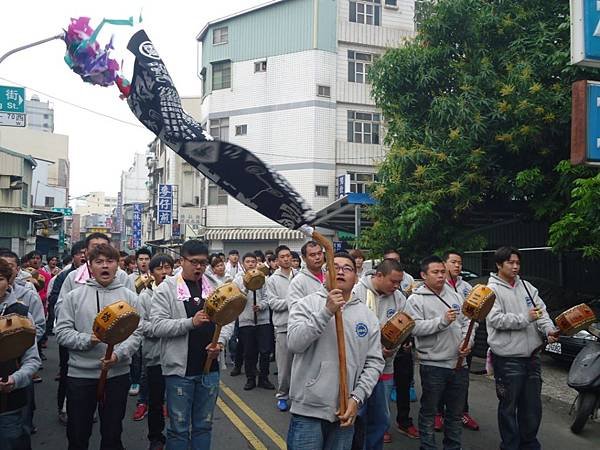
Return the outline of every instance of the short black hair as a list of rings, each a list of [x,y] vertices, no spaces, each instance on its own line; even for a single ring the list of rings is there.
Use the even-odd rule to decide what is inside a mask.
[[[303,257],[306,257],[307,253],[307,247],[311,246],[312,247],[317,246],[321,248],[322,250],[322,246],[319,243],[314,240],[310,240],[308,241],[302,245],[301,249],[301,253]]]
[[[84,241],[79,241],[72,245],[71,251],[70,253],[72,257],[76,256],[79,253],[86,248],[85,243]]]
[[[442,259],[443,257],[444,262],[445,262],[449,259],[450,255],[454,254],[459,256],[462,260],[463,256],[462,253],[461,253],[458,251],[453,249],[449,249],[444,253]]]
[[[256,254],[253,252],[248,252],[244,254],[242,258],[242,262],[245,261],[246,258],[250,258],[257,259]]]
[[[58,261],[59,259],[57,255],[53,255],[51,256],[47,256],[47,262],[51,261],[52,259],[56,259]]]
[[[13,272],[11,268],[7,262],[2,259],[0,259],[0,277],[4,278],[5,280],[10,281],[12,277],[13,273]]]
[[[104,233],[98,232],[94,232],[87,236],[85,240],[85,247],[88,248],[90,241],[94,239],[101,239],[106,240],[109,244],[111,243],[111,239]]]
[[[172,257],[166,254],[161,253],[152,257],[149,264],[149,270],[152,271],[155,269],[160,267],[166,264],[171,265],[169,266],[174,267],[174,261]]]
[[[42,258],[42,254],[38,251],[37,250],[33,250],[25,255],[24,260],[27,261],[31,260],[32,259],[36,256],[38,256],[41,258]]]
[[[112,259],[118,262],[119,258],[119,252],[113,247],[109,244],[101,244],[96,247],[89,252],[88,257],[88,261],[92,261],[100,256],[104,256],[108,258]]]
[[[521,261],[521,252],[517,249],[513,247],[508,246],[504,246],[497,249],[494,254],[494,261],[496,265],[502,265],[506,261],[510,260],[511,255],[516,254]]]
[[[265,256],[270,255],[268,254],[273,255],[275,254],[273,250],[266,250],[265,252]]]
[[[254,254],[258,260],[258,258],[260,258],[264,260],[265,258],[265,254],[260,250],[256,250],[255,249]]]
[[[435,255],[430,255],[430,256],[423,258],[420,263],[420,271],[426,274],[430,264],[435,263],[439,263],[444,264],[444,262],[439,256]]]
[[[383,254],[384,258],[386,254],[395,253],[401,256],[400,252],[396,249],[391,247],[386,249],[383,252]]]
[[[394,259],[389,259],[384,259],[384,260],[376,266],[376,273],[380,273],[385,276],[386,276],[395,271],[399,272],[403,272],[403,267],[399,262]]]
[[[73,257],[74,256],[68,255],[67,255],[62,258],[62,264],[63,266],[67,266],[67,265],[72,263]]]
[[[207,246],[198,240],[188,240],[182,245],[181,252],[181,256],[189,256],[204,255],[208,256],[209,252]]]
[[[291,252],[289,248],[285,245],[281,245],[277,247],[276,248],[274,253],[275,257],[278,257],[280,252],[282,251],[286,251],[286,250]]]
[[[300,260],[300,255],[295,251],[291,251],[292,260],[293,259]]]
[[[354,268],[356,271],[356,265],[355,258],[351,256],[348,252],[338,252],[334,253],[334,258],[338,257],[347,259],[351,261]]]
[[[1,249],[0,252],[0,258],[10,258],[14,259],[17,266],[21,266],[21,262],[19,256],[14,252],[8,249]]]
[[[140,247],[142,248],[137,249],[135,253],[135,255],[136,261],[140,255],[146,255],[152,258],[152,253],[149,249],[145,247]]]
[[[223,263],[224,263],[224,259],[218,253],[214,253],[209,257],[209,261],[212,268],[216,267],[218,264]]]
[[[126,252],[121,250],[120,252],[119,250],[120,257],[126,257],[130,255]]]
[[[228,252],[228,255],[239,255],[239,251],[235,249],[233,249]]]

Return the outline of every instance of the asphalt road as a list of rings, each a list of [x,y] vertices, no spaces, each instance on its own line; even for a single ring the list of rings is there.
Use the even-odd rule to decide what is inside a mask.
[[[212,449],[285,449],[285,439],[289,422],[289,414],[280,412],[276,409],[273,391],[268,391],[258,388],[248,392],[243,391],[244,376],[230,377],[228,371],[222,374],[222,390],[215,413]],[[65,428],[58,422],[56,408],[56,383],[54,379],[58,366],[58,353],[54,338],[51,337],[46,352],[48,359],[44,364],[43,382],[36,385],[36,396],[37,408],[34,421],[39,431],[33,438],[33,449],[61,450],[67,448]],[[569,405],[544,396],[544,414],[540,437],[544,450],[583,450],[600,448],[600,423],[589,423],[579,437],[569,431]],[[471,413],[480,422],[481,430],[476,432],[465,430],[463,435],[464,450],[490,450],[498,448],[499,439],[496,422],[496,408],[497,404],[493,382],[483,375],[471,375],[470,401]],[[127,415],[124,421],[123,443],[128,450],[141,450],[147,448],[147,421],[135,422],[131,419],[135,405],[135,397],[129,397]],[[417,450],[419,445],[418,440],[408,439],[392,429],[393,443],[384,445],[386,449]],[[98,426],[96,423],[89,449],[96,450],[99,445]],[[416,422],[418,411],[418,403],[412,403],[411,413]],[[438,433],[438,443],[441,447],[441,435]],[[275,375],[270,377],[275,383]],[[396,407],[392,406],[394,416]]]

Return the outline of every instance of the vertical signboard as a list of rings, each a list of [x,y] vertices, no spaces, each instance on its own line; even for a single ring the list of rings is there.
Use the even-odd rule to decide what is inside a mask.
[[[168,225],[172,224],[173,218],[173,186],[169,185],[159,184],[158,201],[158,209],[157,213],[158,217],[158,225]]]
[[[137,203],[133,205],[132,230],[132,248],[137,249],[141,247],[142,241],[142,218],[143,204]]]
[[[571,153],[571,164],[600,165],[600,82],[581,80],[573,84],[572,107]]]
[[[593,67],[600,67],[600,1],[596,0],[570,0],[571,14],[571,64]]]

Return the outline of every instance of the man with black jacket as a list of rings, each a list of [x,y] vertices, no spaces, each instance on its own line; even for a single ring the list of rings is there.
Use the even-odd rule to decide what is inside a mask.
[[[58,299],[61,288],[68,275],[72,272],[77,270],[86,261],[85,244],[82,240],[73,245],[71,250],[72,264],[70,268],[62,272],[56,276],[51,292],[48,298],[49,305],[53,308]],[[68,352],[67,348],[63,346],[59,346],[59,376],[57,392],[57,398],[58,416],[59,420],[63,425],[67,425],[67,414],[63,412],[63,408],[66,396],[66,387],[68,364]]]

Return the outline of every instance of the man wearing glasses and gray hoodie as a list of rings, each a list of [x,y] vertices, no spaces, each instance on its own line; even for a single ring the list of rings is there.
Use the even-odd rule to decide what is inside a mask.
[[[488,342],[491,352],[498,399],[498,424],[502,442],[500,446],[501,450],[537,450],[542,449],[537,437],[542,415],[541,390],[541,364],[539,353],[545,342],[551,343],[558,341],[558,331],[549,317],[544,303],[540,297],[537,289],[519,276],[521,260],[521,254],[516,248],[502,247],[495,251],[494,257],[498,274],[491,273],[488,285],[496,295],[496,300],[486,320],[488,335]]]
[[[287,443],[289,450],[350,449],[352,444],[355,420],[359,409],[367,401],[381,374],[385,364],[381,347],[379,322],[375,314],[352,291],[356,281],[356,271],[354,259],[348,253],[335,253],[334,258],[337,288],[327,292],[324,286],[291,305],[288,323],[288,349],[294,353],[290,388],[291,410],[292,416],[288,432]],[[334,314],[343,308],[342,315],[345,335],[347,375],[349,397],[346,411],[338,411],[339,399],[339,377],[338,350]]]

